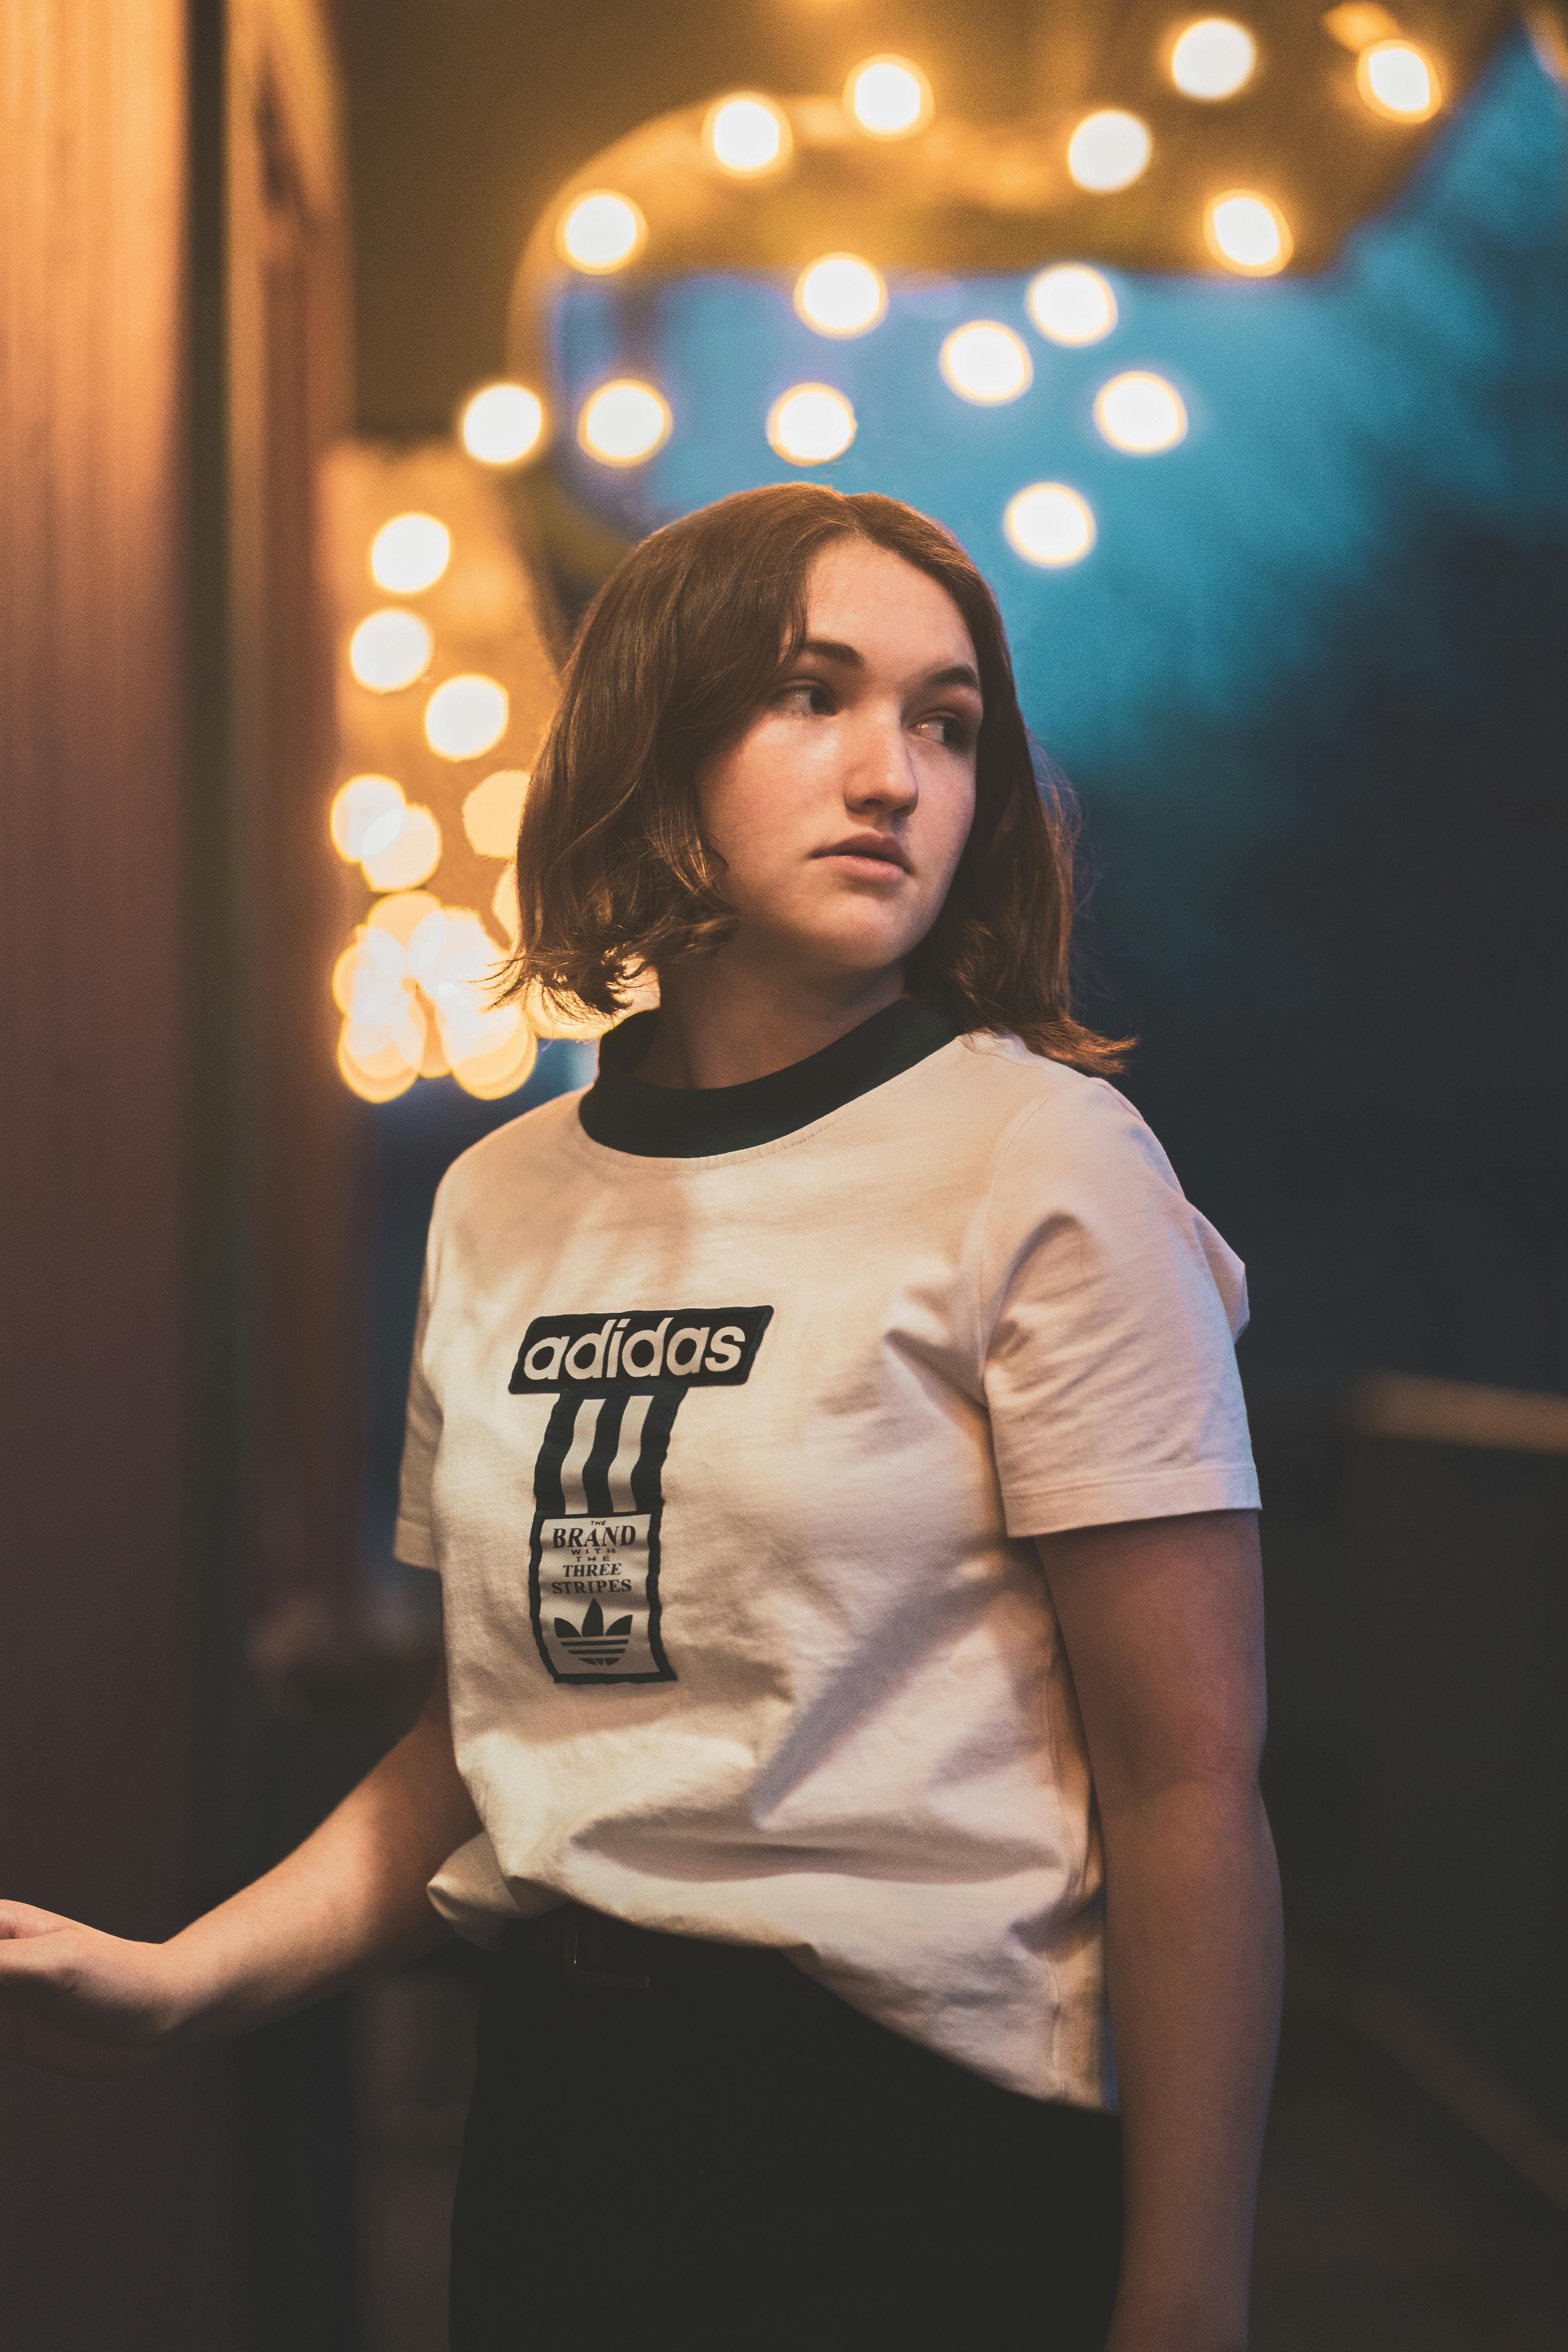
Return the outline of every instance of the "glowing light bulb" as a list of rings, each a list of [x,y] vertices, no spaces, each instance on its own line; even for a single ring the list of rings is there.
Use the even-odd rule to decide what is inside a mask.
[[[626,466],[645,462],[661,446],[671,430],[671,415],[667,403],[653,386],[635,379],[617,380],[601,387],[586,403],[578,420],[578,440],[586,452],[604,464]]]
[[[406,807],[389,837],[380,841],[368,839],[361,860],[366,879],[374,890],[385,892],[411,889],[430,877],[441,859],[442,839],[439,824],[429,808],[418,804]]]
[[[529,1078],[537,1059],[537,1038],[521,1018],[511,1037],[497,1048],[451,1061],[452,1075],[466,1092],[480,1099],[499,1099],[517,1090]]]
[[[1386,117],[1412,123],[1431,118],[1442,101],[1436,71],[1423,52],[1405,41],[1390,39],[1375,43],[1362,51],[1357,66],[1357,89],[1365,104]]]
[[[1093,112],[1081,121],[1071,136],[1068,150],[1068,172],[1077,185],[1092,193],[1113,193],[1132,184],[1146,169],[1152,152],[1152,134],[1141,118],[1121,110],[1110,109]]]
[[[346,862],[355,863],[364,855],[367,833],[395,815],[400,824],[406,803],[401,788],[392,778],[368,773],[351,778],[340,788],[331,803],[330,822],[332,845]]]
[[[571,266],[587,274],[606,274],[626,266],[640,250],[647,238],[647,221],[632,200],[612,191],[597,189],[576,199],[563,216],[558,235],[559,250]]]
[[[417,926],[431,911],[439,911],[439,901],[430,893],[421,890],[410,890],[382,898],[369,910],[366,928],[373,930],[384,930],[405,950]]]
[[[858,428],[853,408],[847,397],[834,387],[819,383],[805,383],[788,390],[773,404],[766,421],[766,436],[774,451],[791,462],[803,465],[826,462],[840,456],[852,445]]]
[[[530,780],[529,772],[507,768],[491,774],[474,788],[463,802],[462,821],[470,845],[479,855],[510,859],[515,852],[523,801]]]
[[[460,425],[461,439],[469,455],[483,464],[500,467],[518,464],[536,449],[543,434],[544,414],[540,397],[523,384],[500,381],[475,393],[463,408]]]
[[[781,167],[788,159],[794,145],[788,119],[778,106],[760,93],[743,92],[726,99],[710,109],[703,125],[704,141],[715,162],[724,170],[739,176],[752,176]]]
[[[932,110],[931,88],[921,69],[907,58],[889,54],[871,58],[854,69],[846,85],[844,103],[860,129],[871,137],[896,140],[914,133],[930,121]]]
[[[447,568],[451,549],[450,532],[437,518],[422,512],[408,512],[394,518],[376,532],[370,550],[370,572],[376,584],[391,593],[418,594],[439,580]]]
[[[879,272],[868,263],[853,254],[837,253],[821,257],[802,272],[795,289],[795,307],[801,319],[816,331],[826,336],[845,339],[865,334],[879,323],[887,310],[887,289]]]
[[[1102,339],[1111,331],[1118,320],[1117,301],[1109,282],[1096,270],[1085,265],[1059,264],[1040,272],[1028,289],[1027,306],[1033,321],[1043,336],[1060,344],[1081,347]]]
[[[1289,231],[1282,214],[1268,199],[1250,191],[1232,191],[1212,201],[1205,213],[1205,236],[1215,257],[1238,273],[1263,276],[1276,273],[1285,267],[1293,249]]]
[[[370,615],[353,631],[349,648],[350,669],[359,684],[376,693],[401,691],[416,681],[428,667],[433,653],[433,635],[422,617],[402,609],[387,607]]]
[[[1041,567],[1060,568],[1079,561],[1092,549],[1096,534],[1094,518],[1086,501],[1065,483],[1041,481],[1016,493],[1005,510],[1004,528],[1010,543],[1024,559]]]
[[[956,329],[943,341],[939,358],[940,372],[952,389],[963,398],[977,404],[1002,404],[1021,396],[1032,382],[1032,363],[1024,343],[1010,329],[995,321],[977,320]]]
[[[430,697],[425,711],[425,734],[431,748],[441,757],[455,761],[476,757],[491,749],[506,731],[510,712],[506,689],[491,677],[477,674],[463,674],[445,680]]]
[[[1175,86],[1184,95],[1204,101],[1221,100],[1233,95],[1251,79],[1257,61],[1257,42],[1247,27],[1227,18],[1211,17],[1194,21],[1177,38],[1171,58],[1171,76]]]
[[[332,994],[339,1010],[361,1030],[395,1027],[403,1019],[410,983],[405,949],[387,930],[362,925],[337,961],[332,974]]]
[[[521,934],[515,866],[508,863],[502,869],[490,902],[491,914],[510,947],[514,950]]]
[[[1104,438],[1117,447],[1132,454],[1152,454],[1173,447],[1186,436],[1187,415],[1179,394],[1168,381],[1152,373],[1131,372],[1113,378],[1100,388],[1094,404],[1094,422]]]

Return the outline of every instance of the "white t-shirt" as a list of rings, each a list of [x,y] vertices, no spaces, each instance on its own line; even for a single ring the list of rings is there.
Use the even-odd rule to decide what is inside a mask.
[[[1069,1673],[1032,1537],[1062,1528],[1257,1505],[1258,1496],[1233,1348],[1246,1314],[1241,1265],[1184,1198],[1153,1135],[1114,1089],[997,1036],[967,1036],[777,1140],[703,1159],[650,1159],[594,1142],[563,1097],[498,1130],[455,1162],[437,1194],[414,1356],[396,1552],[442,1573],[455,1751],[484,1828],[432,1881],[436,1906],[476,1942],[566,1897],[663,1931],[776,1947],[859,2011],[1011,2089],[1092,2106],[1112,2103],[1103,1971],[1101,1866],[1088,1762]]]

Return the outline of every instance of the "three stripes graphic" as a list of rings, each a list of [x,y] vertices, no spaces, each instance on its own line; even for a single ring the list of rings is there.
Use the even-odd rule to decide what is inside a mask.
[[[588,1513],[607,1517],[618,1512],[654,1512],[661,1502],[660,1477],[673,1423],[686,1391],[672,1384],[652,1391],[612,1393],[599,1401],[564,1391],[556,1399],[538,1457],[534,1481],[537,1509],[543,1517]]]
[[[531,1612],[537,1646],[551,1675],[557,1681],[660,1681],[676,1679],[660,1643],[658,1583],[661,1475],[675,1419],[687,1391],[681,1384],[663,1383],[647,1390],[614,1391],[599,1399],[566,1390],[556,1396],[534,1469],[535,1515],[531,1552]],[[647,1518],[646,1548],[639,1546],[641,1563],[626,1559],[627,1569],[644,1565],[646,1664],[631,1672],[615,1672],[631,1642],[636,1613],[618,1617],[607,1629],[598,1601],[590,1601],[580,1624],[551,1614],[552,1637],[546,1634],[541,1581],[545,1529],[552,1524],[612,1520]],[[567,1566],[574,1555],[556,1554],[558,1565]],[[642,1641],[633,1656],[643,1659]]]

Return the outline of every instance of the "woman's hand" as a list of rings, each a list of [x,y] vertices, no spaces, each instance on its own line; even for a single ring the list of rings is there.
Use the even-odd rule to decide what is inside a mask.
[[[0,1902],[0,2053],[63,2073],[100,2076],[122,2073],[171,2042],[181,2024],[180,1993],[170,1947],[118,1937],[26,1905]]]
[[[431,1948],[452,1933],[426,1900],[426,1885],[447,1856],[480,1828],[454,1759],[443,1661],[420,1720],[301,1846],[263,1877],[160,1945],[121,1938],[24,1904],[0,1902],[0,2053],[60,2071],[89,2074],[115,2074],[175,2042],[251,2030],[338,1991],[379,1965]]]

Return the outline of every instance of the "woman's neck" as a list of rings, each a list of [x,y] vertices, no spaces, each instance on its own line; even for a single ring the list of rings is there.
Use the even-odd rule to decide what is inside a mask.
[[[833,1044],[905,993],[901,964],[869,975],[837,975],[816,982],[729,962],[721,950],[718,956],[660,973],[660,1003],[653,1038],[635,1074],[650,1084],[677,1088],[711,1088],[743,1084],[790,1066]]]

